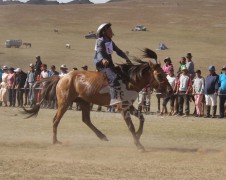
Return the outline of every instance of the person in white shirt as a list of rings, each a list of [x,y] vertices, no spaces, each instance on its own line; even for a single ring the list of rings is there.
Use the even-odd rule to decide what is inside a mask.
[[[49,71],[47,69],[47,65],[46,64],[42,64],[41,78],[42,79],[44,79],[48,77]]]
[[[62,64],[60,68],[61,72],[60,72],[59,76],[62,77],[68,73],[67,69],[68,71],[68,69],[66,64]]]
[[[190,91],[192,87],[191,78],[187,73],[188,72],[186,67],[183,67],[182,69],[182,73],[178,79],[177,88],[176,94],[178,94],[179,108],[179,113],[176,115],[182,116],[183,114],[183,105],[185,101],[185,113],[184,117],[188,116],[189,114],[190,109],[189,104],[190,97],[189,95],[189,91]]]
[[[204,79],[201,75],[201,71],[199,70],[198,70],[195,72],[196,76],[194,80],[193,87],[193,93],[195,101],[196,113],[197,113],[196,117],[201,117],[202,99],[203,101],[204,91]]]
[[[166,107],[168,102],[170,101],[170,111],[169,115],[173,115],[175,111],[174,109],[174,105],[175,97],[177,96],[173,95],[171,96],[167,95],[163,100],[162,109],[161,115],[162,115],[167,112],[167,107]],[[172,68],[170,69],[169,70],[169,74],[167,75],[167,79],[169,83],[174,91],[175,92],[176,92],[177,86],[177,76],[175,76],[174,71],[174,69]]]

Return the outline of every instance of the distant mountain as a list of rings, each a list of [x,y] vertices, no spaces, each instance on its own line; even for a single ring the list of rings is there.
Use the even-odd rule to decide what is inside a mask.
[[[25,3],[15,0],[8,0],[6,1],[0,0],[0,5],[9,5],[13,4],[11,5],[16,4],[23,4]]]
[[[71,1],[67,3],[64,4],[95,4],[93,3],[88,0],[74,0],[72,1]]]
[[[29,0],[29,2],[28,0],[26,4],[36,4],[39,5],[37,4],[44,5],[56,5],[60,3],[58,1],[54,1],[40,0]]]
[[[0,0],[0,5],[4,5],[17,4],[28,4],[43,5],[57,5],[61,4],[56,0],[30,0],[25,3],[21,2],[18,0],[5,0],[7,1]],[[93,3],[88,0],[73,0],[73,1],[66,3],[60,3],[62,4],[95,4]]]

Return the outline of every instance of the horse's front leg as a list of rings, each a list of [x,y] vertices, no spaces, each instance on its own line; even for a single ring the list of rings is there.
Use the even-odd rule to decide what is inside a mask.
[[[131,106],[130,107],[130,114],[131,114],[138,118],[140,121],[139,127],[136,133],[137,138],[140,139],[141,136],[143,132],[144,121],[145,121],[144,117],[141,111],[138,111],[133,105]]]
[[[133,124],[131,119],[129,110],[122,110],[121,113],[123,117],[123,118],[125,121],[133,137],[135,145],[137,146],[138,150],[140,150],[145,151],[145,150],[142,144],[140,143],[139,139],[136,134],[134,125]]]

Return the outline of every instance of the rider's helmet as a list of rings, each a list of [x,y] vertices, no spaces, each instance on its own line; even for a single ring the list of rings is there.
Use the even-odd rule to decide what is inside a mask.
[[[108,28],[111,27],[111,23],[104,23],[100,25],[97,30],[97,37],[101,38],[102,36],[103,38],[103,35]]]

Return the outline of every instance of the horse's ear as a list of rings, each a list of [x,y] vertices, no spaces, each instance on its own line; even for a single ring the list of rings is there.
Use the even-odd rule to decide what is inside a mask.
[[[157,61],[157,65],[158,63],[161,67],[161,62],[159,61]]]
[[[154,69],[155,65],[153,64],[151,60],[150,59],[149,64],[150,68],[153,69]]]

